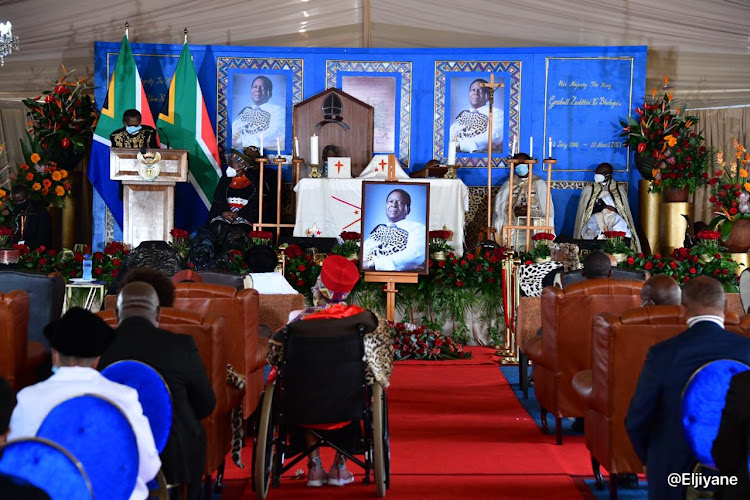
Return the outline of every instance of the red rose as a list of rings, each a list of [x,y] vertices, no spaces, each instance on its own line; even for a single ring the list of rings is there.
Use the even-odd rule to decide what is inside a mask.
[[[102,260],[104,256],[102,252],[95,252],[92,257],[93,257],[93,260]]]
[[[43,266],[47,264],[47,260],[43,257],[39,259],[38,264],[39,266]]]
[[[69,274],[70,278],[76,278],[77,276],[77,271],[73,270],[71,270]]]
[[[302,286],[304,285],[304,281],[301,279],[299,279],[296,284],[297,287]]]
[[[474,259],[474,255],[472,253],[468,253],[470,254],[467,254],[466,258],[470,261]]]
[[[661,254],[658,253],[653,255],[654,259],[658,259],[657,260],[662,258]]]
[[[652,262],[646,262],[644,266],[644,269],[649,270],[653,269],[653,265]]]
[[[697,272],[696,269],[697,268],[691,267],[689,270],[689,271],[691,274],[695,274]]]
[[[730,215],[734,215],[737,214],[738,210],[736,207],[733,207],[729,209],[729,211]]]
[[[57,253],[57,250],[53,249],[50,249],[48,253],[50,257],[54,257]]]
[[[645,151],[646,147],[646,143],[640,143],[637,148],[638,153],[642,153]]]
[[[300,264],[298,267],[298,271],[301,272],[303,272],[307,270],[307,268],[304,264]]]
[[[94,269],[94,274],[98,276],[102,274],[103,272],[102,268],[98,267]]]
[[[111,271],[111,275],[113,278],[118,276],[119,275],[119,271],[118,269],[114,269]]]
[[[494,272],[495,270],[493,266],[489,266],[487,270],[489,272]]]
[[[534,263],[530,260],[526,260],[525,265],[530,265]]]
[[[463,285],[463,281],[459,280],[456,281],[456,286],[458,287],[462,287]]]
[[[112,261],[111,261],[114,266],[119,267],[121,264],[121,260],[118,258],[113,258]]]
[[[495,278],[494,277],[491,277],[488,279],[488,283],[493,284],[495,282]]]
[[[439,261],[438,263],[438,267],[440,268],[444,268],[445,266],[445,261]]]
[[[74,254],[74,258],[75,262],[83,262],[83,254],[79,252],[75,252]]]
[[[476,272],[480,272],[482,269],[482,265],[476,265],[475,268]]]
[[[467,265],[468,264],[467,261],[462,259],[460,263],[460,264],[462,267]]]
[[[627,258],[627,262],[629,265],[633,265],[635,264],[635,260],[632,256]]]
[[[722,269],[722,271],[721,271],[723,275],[727,275],[729,274],[729,270],[727,269]]]

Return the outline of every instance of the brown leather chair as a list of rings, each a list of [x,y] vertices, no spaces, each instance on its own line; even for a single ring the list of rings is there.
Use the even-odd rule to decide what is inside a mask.
[[[210,380],[216,397],[216,406],[211,415],[202,420],[207,440],[206,463],[204,473],[208,478],[224,464],[224,460],[231,447],[232,432],[231,419],[231,406],[229,400],[230,388],[227,383],[226,367],[227,363],[226,339],[227,333],[227,322],[224,316],[211,314],[203,315],[199,313],[173,308],[161,308],[158,327],[175,333],[187,334],[193,337]],[[110,309],[96,313],[112,327],[117,327],[117,320],[114,310]]]
[[[591,360],[591,369],[580,372],[573,377],[573,388],[586,405],[585,418],[585,443],[591,454],[592,464],[597,482],[601,487],[600,464],[610,473],[610,496],[616,496],[616,475],[628,473],[643,473],[643,465],[633,449],[625,427],[625,418],[632,398],[649,348],[655,344],[673,337],[688,329],[682,306],[652,306],[632,309],[618,315],[606,313],[596,316],[593,321]],[[736,321],[736,317],[726,319]]]
[[[605,312],[618,313],[640,306],[640,292],[644,282],[603,278],[587,280],[573,284],[564,290],[547,286],[542,293],[542,335],[531,339],[524,344],[527,355],[534,364],[535,393],[541,407],[543,431],[547,432],[546,415],[548,411],[554,414],[556,421],[556,436],[558,444],[562,444],[562,417],[583,417],[587,406],[573,390],[571,382],[574,375],[580,371],[590,369],[591,333],[593,316]]]
[[[63,304],[65,296],[65,281],[59,273],[45,274],[8,270],[0,271],[0,291],[7,292],[14,290],[25,290],[29,296],[29,313],[28,340],[39,342],[46,347],[49,343],[43,335],[43,328],[52,321],[61,318]]]
[[[29,296],[24,290],[17,290],[6,293],[0,292],[0,347],[0,375],[6,378],[12,388],[16,392],[35,381],[35,370],[44,360],[46,354],[44,346],[38,342],[29,342],[28,337],[29,313]]]
[[[198,313],[202,315],[215,314],[226,317],[228,334],[225,338],[228,360],[235,370],[246,377],[246,386],[244,392],[235,389],[230,391],[230,404],[236,407],[241,403],[243,407],[243,416],[246,420],[256,409],[263,391],[265,355],[266,351],[261,349],[258,341],[259,295],[256,290],[250,289],[239,290],[230,286],[207,283],[180,283],[176,285],[174,307]]]

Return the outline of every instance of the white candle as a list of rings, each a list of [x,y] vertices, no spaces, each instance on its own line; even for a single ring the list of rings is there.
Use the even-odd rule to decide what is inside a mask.
[[[456,157],[457,143],[453,141],[449,142],[448,159],[447,163],[452,166],[456,164]]]
[[[280,157],[281,155],[280,140],[278,136],[276,137],[277,153],[277,157]]]
[[[311,143],[310,148],[311,152],[310,156],[312,156],[310,160],[311,164],[319,164],[318,138],[315,134],[310,139]]]
[[[552,153],[552,144],[553,144],[551,136],[550,136],[548,140],[548,158],[553,158]]]
[[[529,150],[529,152],[528,153],[531,158],[533,158],[533,137],[530,137]]]
[[[295,151],[295,155],[298,159],[299,157],[299,145],[298,138],[296,137],[294,139]]]
[[[260,135],[260,146],[259,151],[260,149],[260,155],[263,156],[264,154],[264,148],[263,135]]]
[[[516,153],[517,140],[517,136],[515,135],[514,134],[513,140],[513,144],[511,150],[511,156],[514,156]]]

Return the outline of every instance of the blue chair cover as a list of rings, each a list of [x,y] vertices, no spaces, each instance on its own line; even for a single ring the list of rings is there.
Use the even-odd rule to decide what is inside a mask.
[[[107,366],[101,373],[110,380],[133,388],[138,392],[139,400],[150,425],[157,450],[161,453],[166,445],[171,430],[173,408],[169,389],[165,381],[157,371],[143,362],[132,360],[123,360]]]
[[[722,359],[708,363],[696,370],[689,380],[683,392],[681,409],[683,434],[692,452],[702,465],[715,468],[711,452],[713,442],[717,435],[731,378],[736,374],[750,369],[747,365],[735,360]]]
[[[36,438],[25,438],[8,442],[0,451],[0,472],[24,479],[33,485],[45,491],[52,500],[92,500],[92,487],[82,465],[75,457],[57,444],[44,439]]]
[[[64,401],[50,411],[42,423],[37,433],[37,437],[46,438],[59,444],[79,459],[91,482],[95,499],[128,500],[135,487],[138,470],[139,458],[135,434],[128,419],[116,405],[99,396],[88,394]]]

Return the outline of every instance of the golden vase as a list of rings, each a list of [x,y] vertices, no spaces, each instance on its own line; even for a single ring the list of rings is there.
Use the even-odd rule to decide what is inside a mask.
[[[660,206],[662,203],[662,195],[659,193],[650,193],[649,191],[652,181],[644,179],[639,180],[639,217],[640,223],[644,236],[647,241],[652,254],[658,252],[660,248]]]

